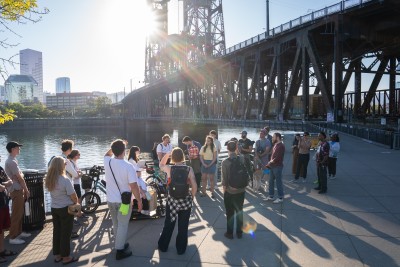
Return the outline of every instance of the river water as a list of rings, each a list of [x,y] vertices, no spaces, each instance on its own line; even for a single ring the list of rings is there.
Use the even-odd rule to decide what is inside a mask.
[[[127,139],[129,143],[128,147],[135,145],[139,146],[143,152],[150,152],[155,141],[160,142],[163,135],[167,132],[171,137],[171,144],[174,146],[180,146],[185,149],[181,142],[182,138],[186,135],[190,135],[192,139],[198,141],[203,144],[206,136],[210,130],[215,129],[218,133],[218,138],[222,145],[233,137],[240,138],[242,130],[247,130],[249,140],[257,140],[259,137],[259,129],[238,127],[219,127],[215,125],[187,125],[184,127],[177,127],[170,125],[166,127],[153,122],[151,126],[147,125],[137,125],[137,127],[131,127],[126,134],[122,129],[81,129],[77,128],[72,130],[60,129],[26,130],[2,130],[0,125],[0,154],[2,161],[0,164],[4,168],[4,163],[8,155],[6,148],[6,144],[10,141],[16,141],[23,144],[20,155],[17,157],[21,170],[45,170],[49,161],[53,155],[61,155],[61,141],[64,139],[71,139],[76,143],[74,148],[80,151],[81,157],[78,163],[80,168],[87,168],[96,165],[103,165],[103,157],[105,153],[109,148],[112,141],[118,138]],[[45,208],[46,212],[50,212],[50,198],[49,193],[45,190]],[[103,202],[107,198],[102,192],[98,192]],[[289,134],[294,132],[285,131],[284,134]],[[226,151],[226,147],[222,146],[222,151]]]
[[[75,149],[80,150],[81,158],[78,163],[81,168],[88,167],[95,165],[103,165],[103,156],[110,146],[111,142],[117,138],[127,139],[129,143],[128,147],[135,145],[139,146],[143,152],[150,152],[154,141],[160,142],[163,134],[168,133],[171,137],[171,142],[173,146],[182,146],[181,140],[184,136],[189,134],[193,139],[203,144],[207,133],[213,129],[218,131],[218,139],[223,143],[233,137],[240,138],[240,132],[245,129],[248,133],[248,138],[252,140],[257,140],[259,136],[259,129],[238,127],[224,127],[195,125],[195,129],[190,129],[190,133],[186,133],[182,128],[172,126],[167,130],[164,128],[158,131],[154,126],[151,131],[145,132],[144,128],[137,127],[133,133],[124,134],[122,130],[116,129],[78,129],[68,130],[64,129],[24,130],[12,130],[2,131],[0,125],[0,153],[2,160],[0,165],[4,167],[4,162],[8,156],[5,146],[10,141],[16,141],[22,144],[21,154],[17,157],[21,170],[36,169],[41,170],[47,168],[47,164],[51,157],[55,155],[60,155],[61,151],[61,141],[64,139],[72,139],[75,143]]]

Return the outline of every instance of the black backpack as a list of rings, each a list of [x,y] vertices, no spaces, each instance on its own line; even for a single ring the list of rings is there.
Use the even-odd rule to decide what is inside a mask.
[[[174,198],[180,199],[185,198],[188,196],[189,192],[188,175],[189,175],[190,167],[186,166],[171,166],[171,173],[170,182],[168,186],[168,191],[170,196]]]
[[[228,179],[228,183],[230,187],[236,188],[238,189],[247,187],[249,179],[250,178],[247,170],[243,163],[241,161],[239,157],[234,157],[236,158],[229,158],[230,164],[230,175]]]

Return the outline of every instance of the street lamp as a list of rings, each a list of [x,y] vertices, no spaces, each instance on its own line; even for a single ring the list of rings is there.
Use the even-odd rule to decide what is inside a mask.
[[[269,36],[269,0],[266,0],[266,36]]]

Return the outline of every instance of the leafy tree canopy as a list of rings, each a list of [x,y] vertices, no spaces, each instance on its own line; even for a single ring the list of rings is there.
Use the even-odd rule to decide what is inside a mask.
[[[0,0],[0,2],[1,18],[6,20],[15,21],[19,20],[22,16],[23,18],[27,12],[35,11],[37,7],[37,1],[35,0]]]

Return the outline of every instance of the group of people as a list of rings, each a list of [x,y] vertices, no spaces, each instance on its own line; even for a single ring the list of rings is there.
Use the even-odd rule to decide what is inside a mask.
[[[221,150],[221,144],[218,140],[216,131],[212,130],[206,137],[203,145],[187,136],[181,140],[186,147],[187,154],[179,147],[172,148],[169,134],[162,136],[162,142],[155,147],[160,169],[165,172],[168,178],[168,195],[166,201],[166,213],[164,225],[158,243],[158,249],[162,252],[167,251],[176,222],[178,222],[178,235],[176,241],[177,254],[184,254],[187,246],[189,221],[194,199],[198,190],[200,197],[207,196],[206,187],[209,182],[211,198],[215,198],[218,156]],[[261,185],[261,180],[265,173],[269,173],[267,200],[277,204],[282,203],[284,198],[282,175],[285,150],[281,134],[276,131],[271,137],[268,126],[260,130],[259,139],[255,142],[248,139],[246,131],[242,131],[240,140],[233,138],[225,143],[229,155],[221,164],[221,178],[224,201],[227,218],[227,229],[224,236],[233,240],[235,232],[237,238],[242,238],[243,216],[243,207],[246,186],[233,186],[233,181],[238,178],[238,171],[232,171],[235,164],[242,166],[253,183],[253,189],[257,192]],[[105,179],[107,184],[107,202],[112,221],[115,240],[116,259],[120,260],[133,255],[126,240],[133,198],[139,212],[148,209],[148,187],[140,175],[144,167],[139,160],[140,150],[139,146],[132,146],[126,159],[127,142],[119,139],[113,142],[104,156]],[[70,238],[78,235],[73,232],[74,216],[68,210],[69,206],[79,204],[82,196],[80,181],[82,175],[77,162],[80,157],[78,150],[73,149],[74,141],[64,140],[61,145],[61,155],[52,157],[49,162],[48,171],[45,178],[45,186],[51,197],[51,212],[53,219],[53,249],[54,261],[66,264],[78,261],[78,257],[71,256],[70,245]],[[7,261],[5,257],[15,255],[15,252],[4,249],[4,230],[10,228],[9,240],[10,244],[24,244],[24,237],[30,237],[29,233],[22,232],[22,220],[24,209],[24,203],[29,197],[29,192],[16,158],[19,154],[22,145],[16,142],[9,142],[6,147],[10,155],[5,164],[5,170],[0,169],[0,195],[7,190],[12,200],[12,212],[10,217],[8,203],[2,204],[0,196],[0,262]],[[338,134],[333,134],[328,144],[325,133],[321,132],[318,137],[320,141],[316,155],[318,182],[317,190],[321,193],[326,193],[328,169],[330,178],[336,176],[336,161],[340,148]],[[292,146],[295,164],[292,169],[295,176],[292,182],[297,183],[299,179],[306,180],[311,145],[309,132],[304,132],[304,136],[296,135]],[[254,152],[253,166],[250,156]],[[190,160],[186,167],[186,156]],[[275,185],[277,189],[277,196],[275,199]],[[233,228],[236,219],[236,229]]]
[[[317,193],[323,194],[327,192],[327,175],[331,179],[336,179],[336,165],[338,156],[340,149],[339,137],[337,133],[333,133],[330,137],[330,141],[328,141],[325,132],[320,132],[318,136],[318,143],[315,157],[317,168],[317,176],[318,178],[315,182],[319,185],[314,189],[320,191]],[[292,144],[293,161],[292,168],[292,172],[295,178],[289,182],[294,183],[298,183],[301,176],[303,182],[306,182],[308,165],[310,158],[310,153],[311,145],[310,134],[304,131],[304,135],[296,134]]]

